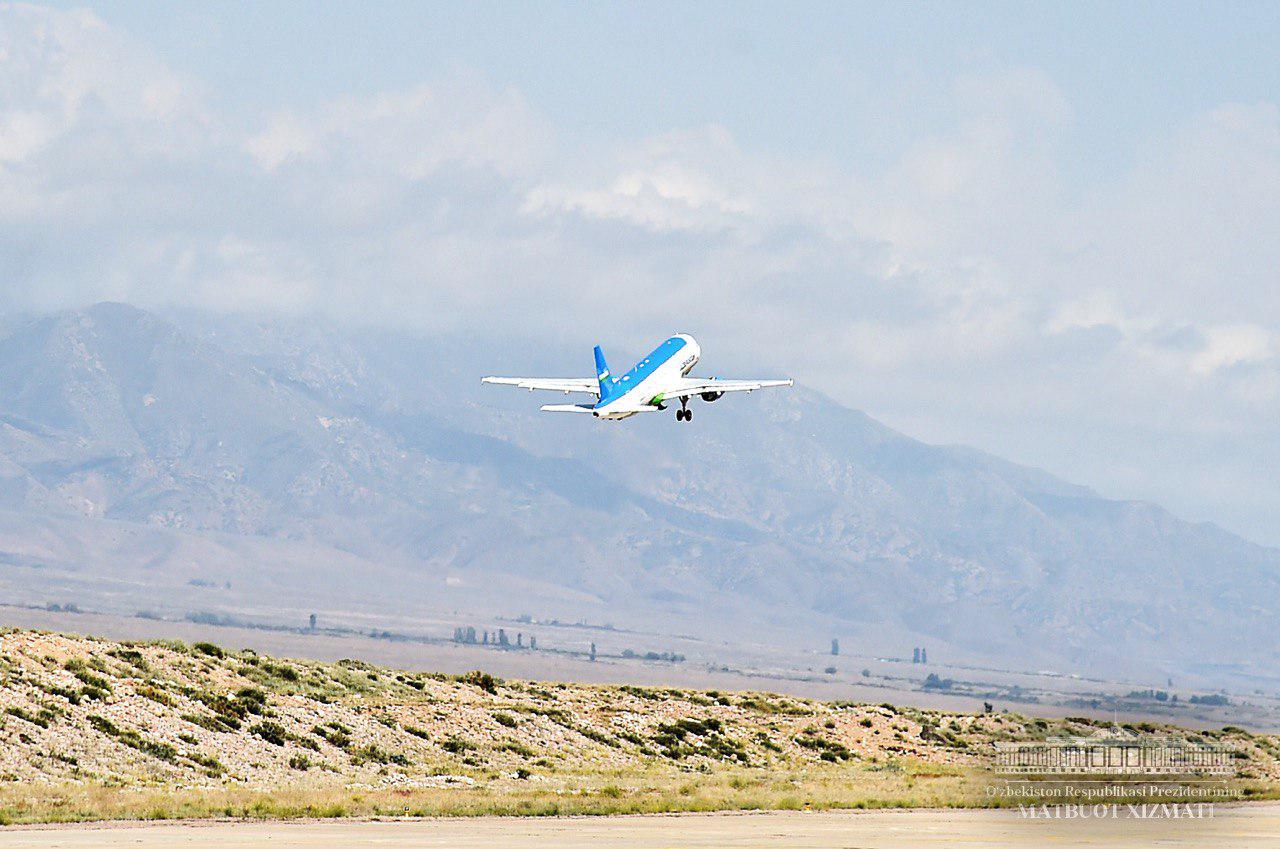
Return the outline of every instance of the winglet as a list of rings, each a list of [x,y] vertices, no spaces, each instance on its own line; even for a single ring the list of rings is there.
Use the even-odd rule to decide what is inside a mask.
[[[614,382],[608,367],[601,347],[597,345],[594,348],[594,355],[597,375],[599,383],[600,395],[602,399],[609,395],[612,390]]]

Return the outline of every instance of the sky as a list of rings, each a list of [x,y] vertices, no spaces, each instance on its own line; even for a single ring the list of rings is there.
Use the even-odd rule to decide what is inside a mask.
[[[6,310],[57,309],[113,298],[147,306],[300,314],[482,340],[485,335],[640,350],[675,330],[697,334],[708,366],[724,376],[790,375],[919,439],[976,446],[1121,498],[1142,498],[1277,546],[1280,539],[1280,53],[1280,5],[1257,3],[642,4],[129,2],[0,6],[0,297]]]

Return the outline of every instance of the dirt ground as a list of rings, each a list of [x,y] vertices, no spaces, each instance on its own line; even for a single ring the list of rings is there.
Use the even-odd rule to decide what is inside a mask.
[[[185,824],[120,824],[0,828],[0,846],[81,849],[92,847],[217,847],[221,849],[292,849],[368,845],[384,849],[434,847],[456,849],[548,847],[567,849],[615,845],[646,849],[662,847],[803,847],[811,849],[857,846],[861,849],[968,846],[1038,847],[1046,845],[1101,847],[1189,846],[1243,848],[1280,846],[1280,803],[1216,807],[1207,819],[1151,818],[1033,820],[1022,818],[1017,811],[967,810],[736,813],[614,817],[433,819],[404,821],[204,822]]]

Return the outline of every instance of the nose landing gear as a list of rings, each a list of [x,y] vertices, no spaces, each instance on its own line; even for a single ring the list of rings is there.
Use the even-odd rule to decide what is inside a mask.
[[[676,420],[681,421],[688,422],[692,420],[693,413],[688,408],[688,397],[683,395],[680,399],[681,409],[676,411]]]

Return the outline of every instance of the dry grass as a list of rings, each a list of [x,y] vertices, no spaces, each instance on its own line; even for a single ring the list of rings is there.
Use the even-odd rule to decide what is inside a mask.
[[[353,787],[337,783],[305,783],[270,789],[231,785],[213,788],[113,787],[98,785],[66,785],[55,788],[0,787],[0,806],[6,822],[58,822],[113,819],[247,818],[251,819],[377,816],[596,815],[687,811],[984,806],[977,778],[963,775],[916,777],[910,775],[824,767],[790,776],[739,769],[688,775],[660,768],[559,778],[537,783],[494,782],[454,788]]]
[[[993,740],[1088,732],[1088,720],[1034,721],[1013,714],[961,715],[877,705],[829,703],[768,694],[501,681],[481,673],[451,676],[379,668],[352,661],[333,663],[273,659],[205,644],[123,643],[26,631],[0,633],[0,823],[128,818],[610,814],[708,810],[991,805],[981,768]],[[1257,778],[1260,796],[1272,791],[1280,746],[1275,738],[1228,731],[1213,735],[1239,748],[1245,774]]]

